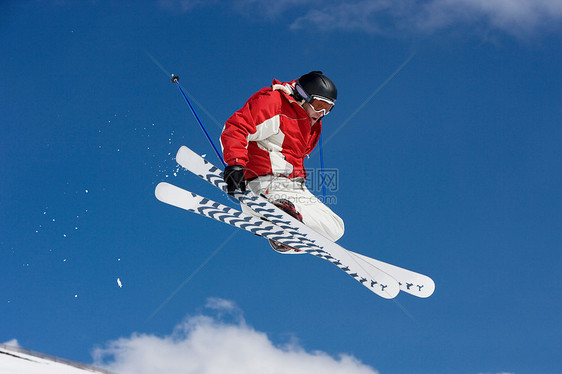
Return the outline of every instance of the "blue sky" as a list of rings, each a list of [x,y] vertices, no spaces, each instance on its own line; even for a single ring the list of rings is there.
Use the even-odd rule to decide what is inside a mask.
[[[558,1],[329,1],[199,1],[3,1],[0,6],[0,100],[0,252],[0,343],[14,339],[23,347],[87,363],[108,364],[127,373],[142,356],[155,369],[167,362],[186,367],[181,358],[204,365],[219,355],[243,372],[236,347],[243,346],[270,365],[295,372],[319,361],[338,372],[423,373],[553,373],[562,371],[560,258],[562,217],[561,46],[562,4]],[[167,73],[178,74],[212,136],[217,139],[223,123],[254,92],[276,79],[291,80],[312,70],[322,70],[338,85],[339,97],[335,110],[324,120],[324,165],[338,171],[337,200],[330,206],[346,221],[346,233],[340,242],[346,248],[432,276],[436,283],[436,293],[427,300],[400,294],[393,302],[374,296],[337,268],[310,256],[284,256],[274,253],[264,240],[158,202],[153,193],[155,185],[162,180],[227,203],[223,195],[175,165],[174,154],[184,144],[218,162]],[[318,151],[306,163],[310,169],[319,167]],[[185,347],[202,346],[199,355]]]

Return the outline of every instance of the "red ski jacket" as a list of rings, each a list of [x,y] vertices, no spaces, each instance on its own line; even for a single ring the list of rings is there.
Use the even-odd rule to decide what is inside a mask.
[[[319,119],[312,127],[310,118],[304,108],[291,95],[296,81],[282,83],[274,79],[271,87],[265,87],[250,97],[243,107],[236,112],[226,121],[225,126],[220,138],[225,162],[229,165],[241,165],[245,167],[245,175],[246,179],[264,175],[270,175],[285,176],[291,178],[302,177],[306,178],[306,172],[303,165],[304,159],[313,149],[317,143],[321,132],[321,123]]]

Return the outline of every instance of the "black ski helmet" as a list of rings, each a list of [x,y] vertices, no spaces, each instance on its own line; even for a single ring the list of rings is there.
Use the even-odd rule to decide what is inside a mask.
[[[319,96],[335,102],[337,98],[337,89],[334,83],[320,71],[313,71],[300,77],[296,82],[297,94],[298,96],[308,102],[311,101],[313,96]],[[299,85],[303,92],[299,92]]]

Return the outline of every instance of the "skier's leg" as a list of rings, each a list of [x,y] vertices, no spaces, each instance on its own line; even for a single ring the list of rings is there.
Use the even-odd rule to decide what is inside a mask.
[[[304,179],[300,178],[292,180],[284,177],[264,176],[255,179],[249,182],[248,186],[254,193],[265,195],[269,201],[274,201],[284,199],[291,201],[295,206],[297,211],[302,214],[303,222],[308,226],[333,241],[337,240],[344,234],[344,224],[342,219],[338,216],[318,199],[306,188]]]
[[[295,190],[295,198],[291,201],[293,201],[297,209],[303,215],[303,223],[325,236],[333,241],[337,241],[344,233],[345,228],[343,220],[311,193],[306,187],[303,182],[302,185]]]
[[[302,203],[295,202],[298,211],[300,211],[303,216],[303,223],[335,242],[344,235],[345,228],[343,220],[324,204],[311,194],[309,197],[305,197],[305,201]]]

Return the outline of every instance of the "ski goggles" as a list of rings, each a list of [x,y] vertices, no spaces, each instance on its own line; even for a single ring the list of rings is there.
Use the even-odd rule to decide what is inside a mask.
[[[334,102],[331,101],[327,99],[319,97],[315,97],[313,96],[312,100],[308,102],[309,104],[316,113],[324,115],[328,114],[332,109],[334,106]]]
[[[297,83],[295,87],[298,93],[311,107],[315,112],[324,116],[328,114],[333,108],[335,104],[335,102],[329,99],[320,96],[307,94],[301,86]]]

